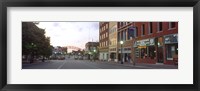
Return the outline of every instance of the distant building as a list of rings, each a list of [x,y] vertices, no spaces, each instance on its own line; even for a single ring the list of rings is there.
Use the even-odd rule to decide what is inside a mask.
[[[54,47],[52,51],[52,55],[51,58],[54,59],[64,59],[66,54],[67,54],[67,49],[69,48],[65,47],[58,46]]]
[[[93,57],[98,57],[98,50],[99,42],[89,42],[85,44],[85,54],[87,55],[87,59],[93,59]]]

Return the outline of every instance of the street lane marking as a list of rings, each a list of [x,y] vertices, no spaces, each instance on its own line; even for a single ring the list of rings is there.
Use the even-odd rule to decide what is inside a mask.
[[[57,69],[61,69],[64,65],[66,63],[66,59],[65,62],[58,67]]]

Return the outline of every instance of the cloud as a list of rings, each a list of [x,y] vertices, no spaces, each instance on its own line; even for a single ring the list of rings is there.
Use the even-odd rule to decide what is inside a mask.
[[[93,40],[94,41],[99,40],[99,22],[40,22],[38,26],[41,28],[45,28],[46,34],[44,35],[51,37],[50,40],[52,45],[55,46],[74,46],[79,47],[83,49],[85,48],[85,43],[86,43]]]

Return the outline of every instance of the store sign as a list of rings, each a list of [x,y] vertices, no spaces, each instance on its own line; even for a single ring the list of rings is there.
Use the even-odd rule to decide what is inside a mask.
[[[178,43],[178,35],[176,34],[172,34],[174,35],[169,35],[165,36],[165,44],[176,43]]]
[[[148,41],[150,41],[150,45],[154,45],[155,43],[154,38],[153,38]]]
[[[137,45],[140,46],[146,46],[150,45],[150,43],[149,39],[144,39],[146,40],[137,41]]]
[[[133,47],[137,47],[138,45],[137,46],[137,41],[135,42],[134,43]]]
[[[136,27],[131,27],[129,28],[128,29],[128,37],[131,38],[129,37],[135,38],[136,36],[136,30],[137,32]]]

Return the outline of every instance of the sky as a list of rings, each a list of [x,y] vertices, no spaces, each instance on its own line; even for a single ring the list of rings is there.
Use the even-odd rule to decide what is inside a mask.
[[[99,42],[99,22],[39,22],[39,24],[37,26],[43,29],[45,29],[46,34],[45,35],[49,37],[50,37],[50,41],[51,45],[56,46],[62,46],[60,47],[67,46],[73,46],[78,47],[82,49],[85,49],[85,44],[90,41],[91,43],[91,41],[95,42]],[[71,51],[70,49],[69,51]]]

